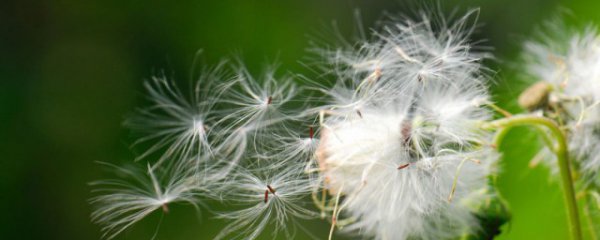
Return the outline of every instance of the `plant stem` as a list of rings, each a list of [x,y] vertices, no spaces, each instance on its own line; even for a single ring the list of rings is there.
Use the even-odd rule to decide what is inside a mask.
[[[556,139],[557,143],[553,146],[549,146],[557,156],[564,193],[564,198],[567,209],[569,224],[569,228],[572,240],[581,240],[582,236],[581,227],[576,199],[572,175],[570,167],[567,141],[564,133],[555,122],[547,118],[528,115],[521,115],[497,120],[484,124],[483,128],[500,129],[495,139],[495,144],[499,145],[505,135],[510,128],[518,126],[532,126],[536,127],[543,126],[547,128],[552,136]]]
[[[590,203],[588,194],[586,193],[583,197],[582,199],[584,199],[584,215],[588,225],[590,236],[591,240],[598,240],[595,230],[592,218],[590,211]]]

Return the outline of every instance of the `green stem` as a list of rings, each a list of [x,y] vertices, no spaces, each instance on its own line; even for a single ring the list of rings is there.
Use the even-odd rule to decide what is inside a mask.
[[[589,197],[587,193],[585,193],[585,195],[581,198],[585,200],[584,205],[584,215],[588,225],[590,236],[591,240],[596,240],[598,239],[596,234],[594,224],[591,216],[590,209],[590,204]]]
[[[483,125],[484,128],[499,129],[498,134],[495,139],[497,145],[500,143],[510,128],[518,126],[543,126],[547,128],[552,136],[557,140],[557,144],[554,146],[549,146],[557,156],[560,172],[562,184],[564,191],[564,198],[567,208],[567,209],[571,239],[576,240],[582,240],[582,235],[581,228],[573,181],[570,168],[568,148],[565,135],[560,129],[558,125],[553,121],[547,118],[527,115],[522,115],[496,120]]]

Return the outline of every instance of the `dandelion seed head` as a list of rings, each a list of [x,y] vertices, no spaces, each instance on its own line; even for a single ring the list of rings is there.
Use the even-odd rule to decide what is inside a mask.
[[[568,133],[570,151],[574,154],[574,160],[579,162],[583,173],[589,176],[597,174],[600,169],[600,150],[596,144],[600,139],[600,106],[600,38],[595,29],[591,26],[580,32],[567,29],[562,22],[554,21],[546,24],[548,34],[541,34],[540,39],[528,41],[525,45],[526,52],[523,57],[526,63],[527,76],[538,81],[544,81],[548,86],[548,103],[535,110],[540,110],[545,115],[564,123]],[[544,158],[550,167],[556,164],[548,162],[555,159],[549,158]],[[542,109],[549,105],[549,110]],[[552,167],[554,173],[559,171]]]
[[[454,20],[454,24],[446,24],[447,21],[431,21],[429,15],[423,12],[420,22],[405,18],[393,18],[384,26],[383,30],[373,34],[375,39],[364,39],[357,46],[350,46],[332,51],[325,51],[325,55],[330,61],[333,66],[347,66],[346,69],[333,71],[359,83],[366,79],[371,80],[373,85],[381,85],[372,89],[388,88],[387,93],[401,93],[407,90],[420,87],[422,82],[434,82],[439,81],[462,84],[456,76],[467,74],[480,73],[483,67],[478,63],[489,55],[474,51],[473,46],[468,40],[469,35],[475,28],[470,24],[477,19],[478,11],[474,10]]]
[[[250,74],[246,68],[239,65],[236,69],[237,78],[232,82],[224,84],[224,95],[222,101],[228,104],[229,111],[223,116],[221,121],[233,126],[240,126],[248,124],[257,124],[263,126],[274,124],[290,119],[294,116],[288,113],[285,107],[298,93],[297,88],[289,76],[284,76],[280,78],[275,78],[274,70],[268,68],[258,80]]]
[[[138,156],[137,160],[146,159],[154,153],[158,153],[162,155],[155,164],[160,165],[169,159],[181,159],[192,160],[196,166],[206,161],[206,155],[210,155],[214,148],[213,144],[211,143],[207,125],[215,123],[216,116],[213,109],[217,101],[215,92],[209,89],[215,81],[227,78],[219,67],[212,69],[205,69],[199,80],[193,95],[186,95],[179,89],[175,82],[164,77],[155,77],[145,83],[148,99],[152,102],[151,106],[139,109],[133,116],[126,120],[125,125],[142,134],[133,145],[150,146]]]
[[[259,80],[255,79],[241,66],[232,66],[233,71],[224,71],[225,63],[213,69],[208,68],[201,73],[192,94],[184,94],[174,82],[162,77],[153,78],[145,84],[152,106],[142,109],[125,124],[145,134],[135,144],[148,143],[149,147],[139,158],[149,162],[147,172],[129,171],[119,168],[114,168],[125,173],[126,179],[94,182],[98,195],[90,200],[96,208],[91,219],[103,227],[104,237],[112,238],[161,207],[165,213],[169,211],[168,204],[182,202],[192,204],[196,209],[202,198],[214,198],[222,186],[229,186],[226,191],[239,191],[226,196],[245,204],[262,197],[267,204],[252,206],[244,213],[245,219],[258,219],[264,224],[256,226],[261,230],[247,230],[250,236],[261,231],[274,215],[280,228],[284,228],[284,221],[290,216],[305,216],[306,211],[291,201],[298,201],[301,193],[306,194],[313,186],[303,174],[303,168],[310,159],[307,152],[314,148],[316,139],[307,140],[290,136],[285,123],[298,118],[295,114],[290,114],[286,105],[296,93],[296,88],[289,77],[276,80],[272,70],[267,71]],[[243,169],[258,163],[252,161],[272,153],[283,158],[273,162],[283,162],[269,167],[270,171],[278,170],[279,175],[259,175],[268,168],[258,168],[253,172]],[[275,143],[268,139],[276,134],[286,134],[279,141],[290,147],[299,147],[276,153],[271,151]],[[161,153],[156,162],[151,157],[152,153]],[[269,177],[261,180],[251,174]],[[261,220],[259,216],[266,216],[266,221]],[[293,170],[284,166],[297,166]],[[241,182],[230,182],[238,178]],[[264,196],[265,188],[269,192]],[[248,223],[239,223],[242,227]],[[253,196],[250,191],[257,193]]]
[[[232,221],[215,239],[254,239],[259,237],[267,225],[274,227],[270,235],[274,237],[282,235],[291,240],[295,234],[295,226],[298,219],[312,218],[316,215],[306,207],[302,200],[311,192],[312,188],[306,175],[302,174],[302,165],[296,164],[288,165],[277,170],[257,174],[247,170],[238,171],[232,179],[236,184],[226,184],[224,191],[227,199],[231,199],[231,202],[239,206],[245,206],[241,209],[222,213],[218,216]]]
[[[142,110],[130,125],[145,132],[139,143],[151,142],[150,148],[140,157],[146,159],[155,152],[162,153],[158,161],[150,161],[147,173],[133,175],[138,185],[117,181],[104,183],[106,194],[91,199],[98,207],[92,218],[105,227],[104,232],[111,238],[149,214],[161,208],[167,213],[169,204],[179,202],[199,203],[199,197],[216,197],[237,209],[219,213],[218,217],[229,220],[229,224],[215,239],[254,239],[263,234],[267,226],[273,226],[272,237],[294,238],[296,221],[317,216],[305,205],[304,198],[322,190],[336,197],[332,220],[334,226],[341,222],[338,212],[352,220],[345,229],[378,239],[448,239],[476,230],[477,226],[471,207],[481,201],[495,155],[489,144],[491,135],[479,129],[481,122],[490,120],[490,113],[483,107],[490,99],[484,84],[488,78],[480,61],[487,56],[473,50],[467,38],[473,30],[468,25],[478,12],[473,10],[449,25],[443,20],[437,22],[424,15],[417,21],[395,18],[370,40],[363,39],[358,45],[325,52],[329,70],[336,80],[332,88],[320,86],[313,88],[324,94],[323,98],[311,96],[295,105],[306,89],[297,87],[291,75],[276,76],[274,69],[268,69],[257,77],[240,64],[232,64],[229,72],[224,70],[226,63],[202,73],[191,95],[182,94],[172,82],[157,78],[147,82],[146,87],[153,105]],[[327,197],[323,193],[322,216],[332,207],[324,205]]]
[[[405,20],[390,26],[373,41],[361,44],[358,50],[338,50],[333,60],[340,69],[335,71],[338,81],[329,93],[331,102],[323,112],[320,140],[316,153],[323,186],[330,194],[344,196],[340,206],[343,215],[355,220],[343,229],[354,230],[377,239],[404,239],[416,237],[423,239],[444,239],[453,238],[478,228],[469,204],[481,201],[480,189],[486,188],[486,178],[496,157],[489,144],[492,135],[479,129],[480,123],[490,119],[491,115],[483,106],[490,99],[484,84],[486,78],[485,69],[480,62],[484,55],[472,52],[465,31],[469,13],[454,25],[442,26],[442,31],[435,33],[428,18],[417,21]]]
[[[97,181],[91,184],[97,188],[93,191],[101,194],[92,198],[90,201],[95,208],[92,214],[92,221],[102,226],[103,238],[111,239],[131,226],[157,210],[162,208],[163,210],[168,209],[166,206],[172,203],[186,203],[191,205],[198,210],[199,200],[199,195],[205,191],[205,186],[197,178],[192,176],[190,171],[184,171],[184,169],[180,169],[175,172],[170,172],[158,171],[148,166],[147,172],[116,167],[111,165],[113,169],[124,174],[126,178],[114,180]]]

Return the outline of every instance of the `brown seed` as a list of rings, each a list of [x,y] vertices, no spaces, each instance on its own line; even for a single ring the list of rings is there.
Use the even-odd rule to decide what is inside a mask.
[[[547,105],[548,103],[549,96],[552,90],[552,86],[550,83],[543,81],[539,81],[529,87],[519,95],[518,102],[520,106],[530,111],[534,111]]]
[[[408,163],[406,164],[401,165],[396,169],[400,170],[406,168],[411,164]]]
[[[270,185],[267,185],[268,190],[273,194],[275,194],[276,190],[275,192],[275,188],[274,190]]]
[[[268,202],[268,198],[269,190],[265,190],[264,197],[264,203],[267,203]]]

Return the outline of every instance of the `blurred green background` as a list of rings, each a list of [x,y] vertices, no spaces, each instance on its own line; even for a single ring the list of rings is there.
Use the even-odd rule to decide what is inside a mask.
[[[143,80],[162,72],[181,81],[189,81],[195,53],[203,48],[202,58],[206,64],[215,64],[222,56],[241,56],[254,72],[265,63],[276,61],[282,64],[281,71],[310,72],[299,60],[305,59],[311,35],[316,36],[328,29],[334,19],[343,33],[350,37],[355,26],[354,9],[360,9],[365,26],[370,26],[386,12],[410,14],[424,4],[398,1],[305,0],[301,1],[252,0],[190,1],[134,1],[4,0],[0,7],[0,239],[100,239],[99,227],[90,223],[89,217],[91,209],[86,200],[91,196],[88,182],[107,176],[95,161],[118,163],[129,161],[135,156],[128,147],[132,140],[128,131],[121,126],[124,117],[143,103]],[[600,23],[600,1],[512,0],[472,0],[468,1],[442,1],[444,9],[480,7],[480,27],[475,38],[488,40],[483,44],[492,47],[497,60],[489,63],[491,68],[499,70],[492,89],[499,104],[516,112],[515,97],[523,86],[510,69],[514,64],[521,41],[529,36],[536,25],[553,16],[562,8],[571,10],[571,21]],[[512,133],[504,148],[513,148],[504,156],[499,182],[500,190],[510,204],[514,220],[504,228],[500,239],[567,239],[567,231],[560,184],[551,180],[545,168],[528,169],[527,164],[533,153],[531,144],[536,138],[522,129]],[[165,217],[156,239],[212,239],[224,224],[207,211],[198,216],[189,206],[173,206],[170,214]],[[118,239],[151,239],[161,214],[156,213],[122,234]],[[321,239],[327,238],[328,222],[316,220],[303,225],[314,235]],[[300,232],[297,239],[307,239],[306,235]],[[339,234],[335,239],[350,239]]]

